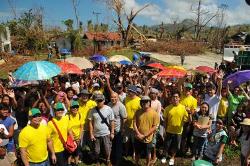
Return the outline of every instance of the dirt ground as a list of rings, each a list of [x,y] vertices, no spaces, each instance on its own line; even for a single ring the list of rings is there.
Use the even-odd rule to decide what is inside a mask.
[[[194,68],[198,66],[205,66],[214,67],[216,61],[219,65],[220,64],[222,59],[222,55],[220,54],[216,54],[208,52],[206,53],[201,55],[191,56],[186,56],[185,59],[184,64],[183,66],[188,69],[190,69]],[[161,54],[157,53],[153,53],[152,52],[151,57],[165,62],[174,64],[179,65],[181,65],[181,61],[180,56],[168,55]]]

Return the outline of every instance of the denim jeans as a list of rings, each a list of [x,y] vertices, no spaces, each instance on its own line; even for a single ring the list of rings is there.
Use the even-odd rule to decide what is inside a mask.
[[[204,150],[207,138],[194,136],[194,139],[192,152],[193,156],[198,157],[203,157]]]
[[[38,163],[34,163],[30,162],[29,165],[32,166],[50,166],[49,160],[48,159],[43,162]]]

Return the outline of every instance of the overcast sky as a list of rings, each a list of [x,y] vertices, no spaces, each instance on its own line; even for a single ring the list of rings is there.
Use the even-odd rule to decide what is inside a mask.
[[[170,23],[174,20],[181,21],[184,19],[188,18],[192,19],[195,18],[195,14],[191,10],[191,6],[196,6],[193,4],[197,4],[198,0],[125,0],[125,9],[128,13],[131,9],[137,10],[146,4],[150,3],[150,6],[143,10],[136,19],[135,22],[140,25],[151,25],[158,24],[162,22],[166,23]],[[73,12],[71,0],[10,0],[14,5],[18,15],[25,11],[32,8],[43,7],[44,9],[44,16],[45,24],[53,26],[53,25],[62,26],[62,20],[70,18],[74,19],[74,12]],[[211,13],[215,13],[221,4],[226,4],[228,7],[226,11],[226,21],[227,25],[244,24],[250,24],[250,6],[246,5],[245,0],[202,0],[203,4],[203,8]],[[94,0],[80,0],[79,9],[79,15],[81,20],[86,24],[87,20],[91,19],[95,22],[97,18],[93,15],[93,11],[102,13],[99,16],[99,22],[101,22],[109,24],[113,24],[113,16],[110,10],[105,7],[102,3],[99,3]],[[8,0],[0,0],[0,21],[2,22],[13,18]]]

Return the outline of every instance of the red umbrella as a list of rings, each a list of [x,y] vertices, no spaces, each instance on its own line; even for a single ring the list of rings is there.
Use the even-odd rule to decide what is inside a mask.
[[[172,68],[164,68],[166,69],[162,71],[157,74],[157,76],[161,77],[174,78],[181,78],[185,76],[186,75],[186,71],[178,69]]]
[[[212,73],[216,72],[216,70],[210,67],[206,66],[200,66],[196,67],[196,70],[202,72],[208,73]]]
[[[68,62],[62,61],[56,62],[56,64],[61,68],[62,72],[62,73],[71,74],[81,74],[83,73],[79,67],[74,64]]]
[[[145,65],[153,68],[161,69],[162,70],[166,68],[160,63],[152,63]]]

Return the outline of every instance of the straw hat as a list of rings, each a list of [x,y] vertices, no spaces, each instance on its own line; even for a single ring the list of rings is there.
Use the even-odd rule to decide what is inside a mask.
[[[239,124],[244,125],[250,126],[250,119],[249,118],[246,118],[243,120],[244,121]]]

